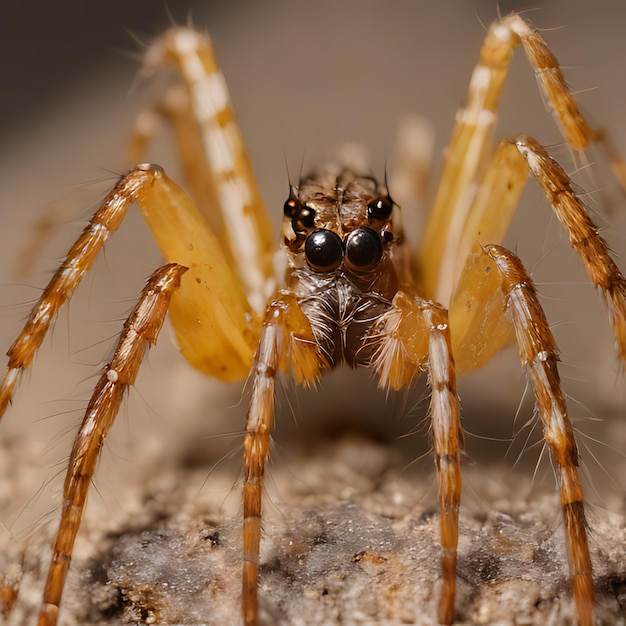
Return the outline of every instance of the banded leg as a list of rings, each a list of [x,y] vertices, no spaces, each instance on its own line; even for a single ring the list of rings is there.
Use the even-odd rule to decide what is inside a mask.
[[[429,346],[429,383],[431,390],[430,417],[431,415],[435,461],[439,487],[438,491],[441,514],[440,527],[442,549],[442,588],[439,601],[438,618],[440,624],[452,624],[454,616],[454,611],[459,512],[462,484],[460,464],[460,452],[463,442],[460,420],[460,410],[456,387],[455,363],[452,353],[447,311],[441,307],[429,306],[424,311],[426,320],[430,327]]]
[[[289,370],[295,381],[304,384],[314,384],[321,376],[328,365],[317,345],[309,321],[299,307],[295,295],[286,291],[280,291],[272,300],[267,308],[261,337],[250,375],[252,382],[252,397],[248,414],[244,450],[243,521],[243,539],[244,549],[242,591],[242,609],[243,621],[246,626],[255,626],[258,622],[258,575],[264,471],[270,448],[270,436],[274,421],[275,380],[279,370]]]
[[[438,608],[438,619],[440,624],[452,624],[454,615],[459,512],[462,482],[460,464],[460,452],[463,445],[463,437],[460,420],[460,410],[456,387],[456,375],[447,310],[435,303],[398,293],[394,298],[392,306],[379,323],[376,336],[380,343],[373,357],[372,366],[379,375],[381,385],[397,388],[407,385],[427,366],[429,383],[431,390],[430,414],[432,427],[435,463],[438,479],[438,494],[441,514],[440,527],[442,549],[442,585]]]
[[[626,361],[626,280],[609,253],[608,245],[601,236],[579,197],[574,193],[570,179],[558,163],[548,155],[544,148],[529,136],[519,135],[511,140],[527,163],[530,173],[542,189],[560,221],[567,230],[571,246],[578,252],[593,283],[598,289],[607,306],[620,358]]]
[[[0,419],[10,402],[21,373],[31,365],[35,355],[60,309],[69,298],[92,266],[100,250],[111,234],[118,229],[128,210],[144,186],[149,175],[143,168],[137,168],[122,177],[105,199],[69,252],[38,300],[22,331],[7,352],[9,358],[6,373],[0,385]]]
[[[533,139],[523,134],[500,143],[478,190],[474,202],[463,226],[463,233],[456,251],[454,281],[457,285],[450,306],[450,316],[453,333],[453,344],[459,372],[471,371],[485,364],[508,340],[509,332],[494,332],[498,325],[497,316],[504,307],[493,307],[492,315],[486,312],[483,303],[489,302],[494,289],[491,283],[494,279],[474,266],[483,264],[484,256],[480,246],[502,241],[517,207],[520,196],[530,173],[545,194],[559,220],[567,231],[571,245],[581,257],[590,278],[606,304],[620,357],[626,360],[626,280],[610,255],[608,247],[581,200],[572,189],[572,182],[558,163],[548,155],[544,148]],[[490,316],[489,334],[480,330]],[[473,349],[468,351],[462,345],[467,338]]]
[[[220,71],[210,39],[189,28],[178,27],[171,29],[153,43],[145,56],[144,75],[151,75],[167,64],[172,64],[179,70],[188,94],[187,106],[190,117],[176,115],[173,120],[179,122],[177,130],[189,129],[191,119],[197,129],[204,154],[201,162],[206,164],[205,177],[209,179],[221,216],[231,254],[237,268],[237,274],[255,311],[261,314],[274,288],[272,230],[236,118],[224,77]],[[194,149],[199,148],[199,142],[193,139]]]
[[[141,111],[135,121],[135,125],[126,151],[125,162],[129,166],[143,162],[149,145],[156,136],[164,122],[172,129],[177,145],[185,180],[196,205],[209,221],[218,238],[222,241],[228,241],[222,214],[214,208],[219,205],[217,196],[210,177],[207,174],[209,168],[206,158],[204,146],[191,110],[188,93],[183,85],[176,85],[167,89],[162,98],[152,108]],[[225,252],[230,260],[234,264],[231,251],[226,248]]]
[[[39,626],[55,626],[67,573],[69,568],[76,536],[82,519],[90,483],[93,477],[97,460],[107,434],[114,421],[126,391],[135,381],[146,347],[155,343],[164,321],[172,294],[179,286],[181,277],[188,269],[175,264],[169,264],[156,271],[149,279],[138,303],[128,318],[111,362],[106,367],[94,390],[79,431],[73,445],[63,491],[63,507],[44,593],[42,606],[38,622]]]
[[[59,311],[91,268],[99,252],[113,231],[118,229],[131,205],[137,203],[163,255],[168,261],[191,268],[172,301],[171,318],[179,340],[181,354],[199,370],[223,380],[241,380],[248,372],[260,330],[259,321],[247,301],[244,293],[207,221],[183,190],[170,180],[159,166],[144,163],[123,176],[104,200],[41,295],[22,331],[7,353],[9,357],[6,373],[0,385],[0,419],[8,406],[22,371],[29,367]]]
[[[474,200],[474,187],[481,179],[489,164],[491,131],[495,123],[501,92],[515,48],[521,44],[534,71],[541,89],[545,93],[568,143],[576,150],[583,149],[597,138],[581,113],[568,88],[559,64],[543,39],[518,15],[513,13],[491,24],[485,37],[481,52],[470,81],[467,105],[458,111],[454,128],[429,224],[424,233],[419,262],[423,275],[426,295],[447,306],[454,286],[453,277],[455,273],[452,265],[465,222]]]
[[[525,368],[533,390],[538,411],[543,424],[544,439],[549,448],[559,487],[571,583],[575,600],[579,626],[591,626],[593,622],[593,587],[591,559],[589,553],[582,487],[578,470],[578,452],[572,424],[569,418],[557,368],[558,354],[556,343],[537,297],[536,289],[521,262],[514,254],[499,246],[494,245],[487,248],[486,252],[499,270],[501,278],[501,289],[505,296],[507,310],[514,327],[522,363]]]
[[[258,621],[258,574],[262,508],[263,479],[270,446],[270,434],[273,426],[274,414],[274,389],[282,347],[282,330],[278,324],[271,323],[264,326],[252,370],[253,382],[252,398],[247,421],[247,430],[244,442],[243,528],[243,556],[242,607],[243,621],[246,626],[256,625]]]

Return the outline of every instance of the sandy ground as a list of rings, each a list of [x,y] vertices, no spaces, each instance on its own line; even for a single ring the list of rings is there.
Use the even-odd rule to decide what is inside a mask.
[[[438,569],[434,481],[425,434],[399,439],[424,419],[423,388],[387,399],[373,389],[367,375],[340,373],[324,383],[320,393],[282,391],[264,534],[261,595],[266,624],[433,623]],[[151,355],[106,447],[79,541],[64,605],[63,623],[236,623],[239,588],[239,449],[247,399],[241,387],[207,382],[181,362],[167,329]],[[393,12],[382,2],[300,4],[271,2],[259,7],[250,3],[193,8],[194,22],[210,30],[228,80],[270,212],[279,215],[286,189],[285,157],[291,173],[327,158],[343,141],[360,140],[371,152],[374,172],[383,172],[401,116],[417,112],[431,120],[436,136],[435,171],[484,34],[479,19],[489,23],[496,13],[491,3],[397,3]],[[142,22],[113,5],[116,43],[99,45],[114,52],[92,59],[83,31],[92,29],[94,39],[106,25],[66,5],[50,32],[25,28],[10,40],[12,64],[24,64],[23,80],[11,83],[17,96],[3,126],[0,178],[2,192],[0,342],[8,347],[38,291],[120,165],[125,136],[145,96],[141,88],[129,92],[137,62],[114,51],[126,26],[146,40],[169,22],[162,7],[145,9]],[[468,437],[459,570],[458,618],[462,623],[562,624],[571,619],[558,510],[549,464],[543,459],[532,487],[531,478],[541,447],[530,446],[514,469],[510,468],[524,447],[524,431],[509,441],[533,412],[527,398],[513,424],[525,386],[512,349],[460,385]],[[33,623],[57,514],[64,459],[97,370],[146,276],[160,261],[138,216],[132,214],[55,328],[0,430],[0,503],[4,565],[10,575],[24,575],[12,623]],[[626,433],[622,424],[626,394],[603,311],[539,193],[529,190],[507,241],[532,268],[562,352],[564,383],[581,436],[589,487],[600,622],[624,623],[624,502]],[[530,15],[546,32],[593,122],[604,124],[626,154],[626,127],[623,118],[624,8],[619,2],[567,2],[553,1]],[[550,146],[571,172],[575,168],[520,56],[513,65],[500,124],[502,134],[524,131]],[[610,184],[601,163],[579,171],[576,181],[586,190],[624,267],[626,219],[623,199]],[[15,265],[35,221],[50,202],[59,200],[64,212],[60,227],[28,277],[15,277]],[[155,146],[149,157],[177,170],[166,143]],[[187,4],[169,3],[176,20],[185,21]],[[63,54],[83,63],[61,65]],[[75,185],[105,177],[103,185]],[[128,37],[121,48],[138,50]]]

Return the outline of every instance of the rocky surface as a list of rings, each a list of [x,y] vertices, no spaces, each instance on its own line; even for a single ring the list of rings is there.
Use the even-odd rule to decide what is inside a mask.
[[[423,479],[404,468],[403,459],[392,447],[366,439],[347,436],[291,456],[289,463],[274,463],[268,489],[260,574],[260,599],[263,624],[435,624],[439,574],[438,519],[431,471]],[[238,489],[230,472],[215,470],[203,487],[208,468],[176,468],[132,477],[124,487],[123,509],[108,517],[87,517],[81,533],[62,608],[62,624],[238,624],[239,616],[241,548]],[[464,478],[468,493],[461,518],[456,609],[458,624],[573,624],[573,604],[567,580],[564,548],[556,494],[529,494],[527,479],[499,466],[469,469]],[[626,607],[626,533],[621,515],[592,511],[591,522],[597,596],[597,624],[623,624]],[[41,592],[43,573],[49,557],[49,534],[41,527],[24,547],[12,541],[13,575],[21,575],[19,598],[7,624],[32,623]]]

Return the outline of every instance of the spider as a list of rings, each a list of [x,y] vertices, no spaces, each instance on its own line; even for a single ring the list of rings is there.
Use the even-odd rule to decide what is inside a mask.
[[[134,382],[145,348],[155,341],[168,311],[184,358],[204,373],[228,381],[250,376],[252,395],[244,444],[242,617],[245,624],[258,624],[257,588],[263,481],[273,419],[275,380],[281,370],[303,385],[313,385],[340,362],[372,368],[382,388],[402,389],[426,372],[432,392],[430,413],[441,509],[442,583],[438,614],[439,623],[450,624],[454,618],[456,552],[461,489],[460,454],[463,441],[455,376],[482,367],[514,334],[533,390],[559,482],[572,586],[580,625],[593,623],[593,585],[576,443],[559,382],[557,349],[531,280],[518,257],[497,244],[503,237],[529,173],[544,191],[607,304],[621,359],[626,357],[626,283],[562,169],[532,137],[520,136],[502,141],[493,153],[489,143],[503,80],[514,48],[521,43],[553,107],[569,145],[579,151],[598,138],[577,109],[556,62],[543,40],[519,15],[511,14],[489,27],[471,82],[467,106],[459,111],[442,178],[422,245],[415,255],[408,250],[389,188],[358,168],[331,166],[292,186],[284,207],[282,241],[287,260],[285,286],[277,289],[272,260],[271,231],[234,116],[226,87],[208,40],[189,29],[171,29],[150,48],[145,61],[148,72],[172,62],[180,71],[184,88],[168,92],[157,112],[174,126],[183,155],[188,185],[198,206],[214,208],[208,219],[158,165],[144,164],[129,170],[109,193],[43,293],[21,333],[9,351],[9,364],[0,389],[0,411],[4,413],[22,371],[28,367],[57,313],[85,275],[110,233],[118,228],[131,205],[137,202],[168,264],[153,273],[126,323],[115,354],[98,382],[74,444],[64,489],[64,504],[40,615],[40,624],[55,624],[72,551],[98,455],[125,393]],[[140,118],[132,148],[138,155],[154,132],[153,114]]]

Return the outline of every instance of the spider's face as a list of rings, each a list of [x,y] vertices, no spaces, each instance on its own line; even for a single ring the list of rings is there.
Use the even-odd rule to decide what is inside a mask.
[[[372,177],[359,176],[349,170],[344,170],[339,174],[329,173],[307,179],[298,189],[292,187],[290,195],[284,206],[283,243],[288,252],[291,267],[305,267],[319,274],[329,273],[339,269],[353,275],[364,275],[377,270],[385,257],[389,246],[398,239],[394,234],[392,223],[393,202],[385,188],[380,186]]]
[[[355,366],[368,364],[376,342],[365,343],[364,339],[388,309],[399,288],[396,251],[399,238],[392,225],[393,202],[386,189],[370,176],[360,176],[346,169],[309,178],[297,189],[293,188],[284,206],[283,243],[288,255],[289,265],[286,281],[289,289],[297,298],[300,309],[308,319],[317,344],[326,358],[323,369],[330,369],[342,362]]]

